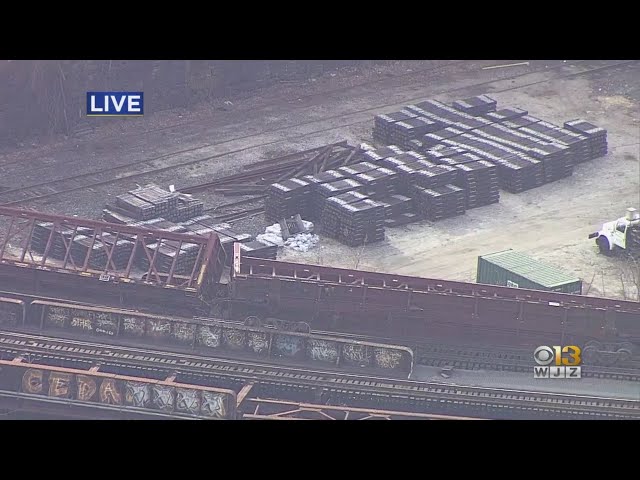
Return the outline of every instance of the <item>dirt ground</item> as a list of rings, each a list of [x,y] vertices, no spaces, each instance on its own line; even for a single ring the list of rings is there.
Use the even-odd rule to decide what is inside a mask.
[[[72,196],[24,203],[29,208],[96,218],[105,203],[139,183],[175,184],[177,188],[203,183],[240,170],[241,166],[258,160],[345,139],[354,144],[371,141],[373,117],[428,98],[450,101],[485,92],[498,100],[500,106],[517,106],[555,124],[581,117],[608,130],[609,155],[576,167],[572,177],[515,195],[501,192],[500,204],[469,210],[466,215],[434,223],[424,221],[387,231],[387,241],[355,250],[323,237],[318,247],[306,253],[283,252],[280,259],[460,281],[474,281],[477,256],[510,248],[525,252],[539,259],[561,267],[585,281],[584,291],[591,295],[638,299],[634,281],[639,279],[638,270],[626,260],[601,256],[588,236],[603,222],[620,217],[628,206],[640,207],[640,129],[639,120],[640,88],[640,62],[611,67],[620,61],[532,61],[529,65],[485,70],[481,67],[510,62],[491,61],[401,62],[389,66],[346,70],[293,84],[289,83],[230,100],[228,107],[204,105],[192,112],[164,112],[103,129],[85,137],[62,139],[55,144],[28,147],[0,158],[0,187],[28,186],[66,176],[121,166],[116,172],[104,172],[105,179],[114,178],[108,185],[78,191]],[[167,170],[120,181],[119,177],[138,170],[145,159],[148,166]],[[264,230],[264,219],[257,217],[238,226],[254,234]],[[204,192],[207,208],[229,200]]]

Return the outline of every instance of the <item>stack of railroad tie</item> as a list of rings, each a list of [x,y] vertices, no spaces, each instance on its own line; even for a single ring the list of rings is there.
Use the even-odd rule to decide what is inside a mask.
[[[74,233],[73,229],[65,227],[57,228],[54,233],[54,227],[53,223],[45,222],[35,223],[31,238],[30,247],[33,251],[43,253],[47,250],[47,245],[49,245],[47,256],[58,259],[64,259],[67,250],[67,246],[72,239]],[[92,230],[83,227],[79,227],[76,232],[76,236],[87,235],[92,235]]]
[[[377,115],[374,119],[373,137],[375,141],[381,142],[387,144],[393,143],[394,133],[393,125],[398,122],[406,121],[417,117],[417,114],[411,112],[405,109],[401,111],[388,114]]]
[[[233,246],[235,242],[243,243],[247,243],[254,240],[253,236],[245,233],[239,233],[233,230],[230,225],[223,223],[221,224],[209,215],[202,215],[181,223],[180,226],[184,227],[188,233],[201,236],[209,236],[212,232],[217,235],[226,254],[227,263],[230,264],[233,257]]]
[[[449,184],[443,186],[426,188],[416,185],[412,186],[412,194],[414,201],[414,207],[418,214],[431,221],[435,221],[455,216],[464,214],[466,209],[465,206],[466,202],[464,189],[455,185]]]
[[[96,240],[91,236],[80,235],[75,237],[71,246],[70,252],[74,262],[77,267],[82,266],[88,257],[88,266],[101,270],[116,270],[126,268],[134,248],[134,243],[128,239],[120,238],[117,239],[113,234],[103,232],[100,236],[96,236]]]
[[[466,208],[470,209],[499,202],[500,197],[497,171],[497,167],[493,164],[485,160],[477,159],[479,160],[454,165],[459,171],[455,184],[465,190],[466,204]]]
[[[585,137],[588,139],[590,158],[598,158],[606,155],[608,151],[607,132],[605,129],[598,127],[582,119],[578,119],[565,122],[564,128]]]
[[[353,179],[362,185],[362,192],[375,199],[383,198],[398,193],[399,189],[399,182],[400,178],[397,172],[387,168],[379,167],[377,169],[355,175]]]
[[[497,106],[497,101],[485,95],[481,95],[453,102],[452,107],[467,114],[474,116],[480,116],[496,110]]]
[[[516,193],[570,176],[574,165],[607,154],[606,131],[582,120],[574,120],[565,123],[564,128],[531,116],[527,110],[513,107],[497,108],[497,102],[486,95],[456,101],[450,106],[434,100],[430,100],[407,106],[401,111],[377,116],[374,121],[374,140],[385,144],[400,143],[405,147],[426,155],[435,146],[472,147],[465,150],[497,165],[500,186],[505,190]],[[423,125],[429,125],[428,133],[423,135]],[[435,159],[428,156],[430,162]]]
[[[323,213],[323,232],[327,235],[334,238],[350,246],[357,246],[376,242],[384,240],[385,234],[384,226],[385,218],[384,205],[368,198],[360,200],[357,195],[352,195],[358,192],[349,192],[350,194],[327,198],[326,207]]]
[[[303,177],[304,181],[309,183],[311,188],[310,201],[310,205],[307,211],[307,215],[306,220],[315,221],[321,217],[322,207],[324,204],[325,197],[320,192],[320,185],[331,183],[347,178],[341,169],[349,167],[341,167],[341,168]],[[277,219],[278,221],[284,218],[289,218],[294,215],[290,215]],[[269,197],[265,205],[269,205],[271,201]]]
[[[410,197],[402,195],[392,195],[377,201],[384,207],[385,227],[395,227],[407,224],[418,220],[418,215],[413,212],[413,201]]]
[[[552,182],[572,175],[575,153],[569,146],[557,142],[550,137],[551,141],[547,142],[533,135],[528,135],[523,131],[512,129],[503,125],[497,124],[477,129],[473,133],[477,136],[514,149],[542,162],[545,182]]]
[[[315,207],[316,219],[320,219],[324,218],[324,211],[327,205],[327,201],[329,198],[349,192],[358,192],[362,193],[363,188],[362,184],[353,179],[346,178],[338,181],[316,185],[316,203]]]
[[[299,214],[306,219],[313,215],[312,202],[312,188],[310,183],[301,179],[296,178],[293,178],[270,185],[265,202],[265,216],[268,222],[278,222],[283,218],[287,218]]]

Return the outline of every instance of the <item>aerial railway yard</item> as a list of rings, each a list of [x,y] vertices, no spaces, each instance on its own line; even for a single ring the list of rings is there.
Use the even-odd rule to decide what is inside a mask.
[[[634,346],[640,337],[640,308],[632,301],[476,286],[454,274],[459,281],[433,280],[450,277],[437,269],[424,280],[404,265],[395,275],[394,260],[401,266],[413,253],[387,255],[388,247],[366,247],[361,270],[336,260],[348,250],[336,248],[337,255],[319,267],[310,254],[281,261],[259,259],[230,250],[217,236],[199,236],[86,220],[97,215],[96,193],[129,188],[133,179],[167,183],[177,177],[181,192],[202,195],[208,205],[205,212],[218,222],[260,221],[269,184],[285,178],[348,166],[359,158],[360,128],[373,116],[437,94],[459,98],[484,91],[511,99],[515,93],[632,68],[633,62],[574,62],[498,71],[495,78],[478,81],[467,71],[448,89],[402,87],[403,81],[423,74],[438,77],[465,66],[462,61],[400,75],[388,82],[402,84],[392,103],[374,106],[371,102],[334,109],[330,116],[305,118],[304,109],[313,112],[315,98],[302,98],[311,105],[257,134],[247,135],[216,126],[216,142],[182,149],[168,148],[163,138],[143,156],[134,150],[95,169],[70,152],[65,169],[52,168],[53,162],[34,160],[42,180],[32,181],[21,164],[9,162],[16,187],[0,190],[0,295],[17,309],[0,307],[0,349],[3,361],[0,374],[19,368],[23,379],[30,378],[24,369],[42,372],[40,392],[31,394],[16,379],[0,381],[3,408],[10,410],[51,408],[52,412],[98,418],[391,419],[490,418],[639,418],[639,353]],[[532,345],[572,343],[589,346],[582,374],[586,385],[601,379],[602,392],[549,386],[523,380],[532,375]],[[412,360],[392,370],[346,362],[344,354],[357,345],[367,351],[369,360],[385,349]],[[166,243],[190,247],[194,258],[187,269],[176,260],[163,265],[150,245]],[[513,372],[510,386],[483,385],[456,371]],[[243,337],[242,349],[207,347],[197,338],[205,328],[221,338]],[[297,338],[305,354],[295,359],[277,352],[280,337]],[[333,346],[332,362],[319,363],[310,359],[311,345]],[[40,252],[32,248],[34,229],[47,221],[56,233],[44,238]],[[230,175],[217,173],[216,168],[242,154],[251,159]],[[112,405],[113,395],[101,403],[100,384],[115,385],[122,403]],[[113,245],[124,239],[135,245],[127,258],[119,258]],[[299,151],[281,156],[263,154],[267,150],[296,143]],[[92,245],[81,259],[72,239],[79,233]],[[149,401],[141,407],[128,384],[143,386]],[[125,319],[139,318],[140,336],[128,336]],[[403,246],[400,230],[389,233],[394,250]],[[629,151],[621,135],[611,143],[612,150]],[[180,125],[147,130],[150,139]],[[525,205],[507,195],[505,206]],[[336,134],[350,128],[349,143]],[[360,91],[364,98],[367,85],[344,90]],[[49,378],[71,378],[60,386]],[[415,257],[430,271],[422,252]],[[52,307],[72,313],[50,315]],[[441,367],[448,372],[446,381],[438,374]],[[284,318],[275,326],[268,317]],[[204,401],[205,393],[218,399]]]
[[[26,359],[35,368],[42,363],[58,365],[84,365],[109,374],[116,372],[141,372],[158,380],[169,378],[183,384],[215,384],[217,388],[240,391],[247,385],[261,397],[305,403],[314,398],[322,399],[320,403],[388,411],[424,413],[470,417],[469,412],[474,412],[477,418],[620,418],[640,419],[640,401],[636,399],[575,395],[465,386],[343,374],[248,363],[200,356],[121,347],[38,336],[13,334],[4,331],[0,336],[0,347],[4,357]]]

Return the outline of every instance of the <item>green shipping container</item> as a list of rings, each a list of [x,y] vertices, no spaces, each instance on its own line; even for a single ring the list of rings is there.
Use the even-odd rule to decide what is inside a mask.
[[[575,277],[559,269],[540,262],[524,254],[510,249],[505,251],[490,254],[478,257],[477,274],[476,283],[518,288],[558,292],[572,294],[582,294],[582,281]]]

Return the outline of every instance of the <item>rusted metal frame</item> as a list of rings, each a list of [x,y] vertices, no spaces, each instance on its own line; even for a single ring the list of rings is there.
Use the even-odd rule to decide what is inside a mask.
[[[255,167],[268,165],[275,164],[279,163],[286,159],[294,158],[298,156],[303,157],[311,153],[313,153],[323,149],[329,145],[323,145],[325,146],[316,147],[304,151],[296,152],[279,157],[257,162],[250,165],[244,167],[245,170],[250,170]],[[344,140],[330,145],[336,147],[348,147],[348,141]]]
[[[302,165],[292,171],[285,172],[284,174],[277,178],[276,182],[279,182],[288,178],[294,178],[303,173],[316,164],[333,148],[329,146],[320,151],[318,154],[305,161]]]
[[[175,255],[171,265],[167,279],[167,284],[170,285],[173,278],[176,266],[178,261],[179,255],[182,250],[182,241],[180,241],[177,248],[177,254]],[[202,246],[199,247],[202,248]]]
[[[75,225],[72,236],[69,242],[68,246],[66,240],[62,235],[62,240],[65,246],[66,250],[62,268],[66,270],[67,264],[70,260],[74,270],[77,270],[77,267],[75,263],[71,254],[71,251],[75,237],[76,237],[79,225]]]
[[[53,225],[43,253],[42,255],[42,259],[40,263],[41,266],[44,266],[48,257],[49,252],[57,229],[59,226],[59,222],[54,220]],[[59,234],[62,235],[62,233]]]
[[[11,235],[11,232],[15,223],[16,217],[12,215],[11,220],[11,221],[1,248],[0,251],[0,259],[4,258],[4,253],[5,251]]]
[[[103,239],[102,234],[100,239],[103,245],[103,247],[107,253],[107,260],[104,272],[106,273],[111,265],[114,272],[118,270],[115,264],[112,259],[113,254],[117,248],[117,246],[119,239],[120,232],[116,232],[115,239],[113,244],[110,249],[107,248],[106,243]]]
[[[83,263],[82,272],[87,272],[90,259],[90,258],[93,252],[93,248],[95,244],[96,236],[100,229],[95,229],[93,232],[91,243],[88,249]]]
[[[156,245],[157,245],[152,258],[151,256],[150,256],[146,245],[143,242],[143,247],[146,255],[149,261],[149,268],[146,274],[146,278],[148,282],[150,280],[151,272],[153,271],[155,275],[156,279],[158,283],[162,283],[161,278],[155,266],[155,262],[161,246],[163,238],[162,235],[158,235]]]
[[[358,147],[354,147],[353,151],[350,153],[349,154],[342,164],[341,166],[343,166],[348,165],[352,158],[359,152],[360,152],[360,148]]]
[[[254,385],[253,383],[248,383],[242,387],[237,396],[236,408],[238,409],[251,391]]]
[[[158,233],[158,230],[109,223],[107,222],[88,219],[43,213],[9,207],[0,206],[0,216],[16,216],[16,218],[31,219],[39,221],[62,223],[68,225],[76,225],[94,229],[101,229],[106,232],[114,234],[115,232],[128,233],[134,235],[143,235],[155,237]],[[167,232],[163,232],[163,238],[169,240],[190,242],[195,243],[206,243],[204,237],[195,235],[181,233]]]
[[[4,251],[6,247],[14,237],[16,237],[24,231],[30,227],[34,228],[32,219],[27,219],[26,218],[27,222],[21,225],[16,223],[16,228],[14,232],[7,231],[7,235],[4,236],[3,245],[3,254],[0,259],[4,259]],[[11,218],[14,220],[20,217],[13,216]],[[26,250],[23,246],[23,252],[26,252]],[[27,241],[26,246],[28,247],[29,243]],[[18,240],[18,246],[20,243]]]
[[[203,250],[205,250],[205,247],[201,245],[199,249],[191,272],[188,278],[182,285],[186,284],[187,288],[192,286],[193,280],[199,265]],[[202,262],[200,270],[199,281],[201,277],[203,280],[205,275],[206,275],[208,267],[207,255],[205,251],[205,255]],[[207,243],[207,253],[209,246]]]
[[[471,295],[475,292],[480,293],[482,297],[491,296],[516,300],[524,295],[530,296],[531,300],[539,303],[548,302],[554,302],[572,306],[586,306],[600,308],[613,308],[634,313],[640,313],[640,304],[634,302],[566,294],[554,292],[534,291],[525,291],[506,287],[481,285],[461,282],[448,281],[424,278],[393,275],[375,272],[367,272],[312,265],[307,265],[264,259],[253,259],[245,256],[245,263],[250,264],[257,261],[264,266],[274,265],[289,270],[303,267],[308,270],[312,267],[317,273],[328,272],[334,276],[341,274],[360,274],[367,278],[383,281],[390,277],[406,282],[409,287],[415,290],[424,290],[431,286],[436,286],[440,287],[439,291],[446,290],[453,290],[459,293],[464,291]]]
[[[124,275],[124,278],[129,278],[135,259],[138,247],[139,242],[141,241],[139,235],[135,235],[135,240],[134,245],[129,258]],[[144,242],[144,237],[142,241]]]
[[[389,417],[393,416],[418,418],[436,420],[458,419],[463,420],[480,420],[476,418],[451,416],[446,415],[386,410],[380,410],[371,408],[353,407],[300,403],[293,401],[286,401],[257,398],[250,398],[245,402],[255,402],[257,407],[253,410],[255,415],[262,415],[266,417],[271,415],[277,416],[299,411],[312,411],[325,413],[324,411],[351,413],[361,413],[373,417]],[[267,405],[276,406],[289,409],[288,411],[271,414],[260,414],[260,406]]]
[[[320,165],[316,170],[314,173],[323,172],[326,166],[327,162],[331,157],[333,153],[333,147],[331,147],[323,159],[321,164]],[[317,167],[317,162],[316,165]]]
[[[32,262],[35,263],[35,260],[32,255],[30,246],[33,233],[35,229],[36,220],[32,218],[31,222],[29,234],[27,238],[21,254],[20,261],[20,262],[24,262],[24,258],[26,254],[27,250],[28,251]]]

